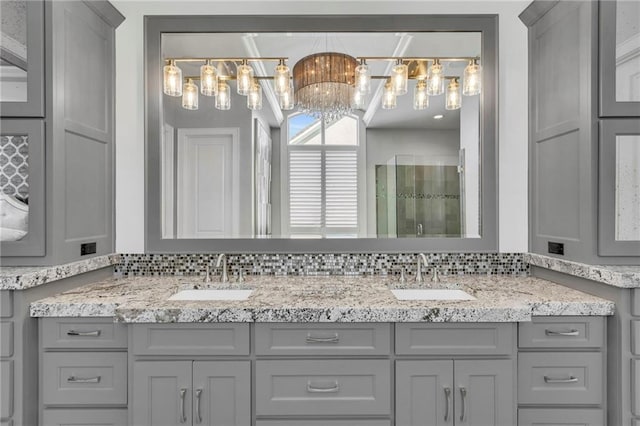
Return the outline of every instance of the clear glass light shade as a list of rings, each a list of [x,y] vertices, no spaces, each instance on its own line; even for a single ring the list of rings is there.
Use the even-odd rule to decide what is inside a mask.
[[[177,97],[182,95],[182,73],[181,69],[176,66],[174,62],[171,63],[163,67],[163,90],[166,95],[173,96]]]
[[[221,110],[228,110],[231,108],[230,93],[230,88],[228,84],[224,81],[219,83],[218,87],[218,91],[215,102],[215,108]]]
[[[275,69],[274,74],[274,90],[277,95],[282,95],[290,86],[290,70],[288,66],[283,64],[279,64]]]
[[[443,66],[436,60],[429,68],[427,74],[427,95],[433,96],[440,95],[444,93],[444,84],[445,82]]]
[[[414,90],[414,101],[413,108],[416,110],[423,110],[429,107],[429,97],[426,90],[426,80],[418,80]]]
[[[355,69],[355,85],[356,91],[360,92],[364,94],[370,93],[371,89],[371,78],[369,70],[367,64],[359,64]]]
[[[200,69],[200,90],[202,95],[207,96],[215,96],[217,93],[218,84],[217,77],[217,72],[215,68],[208,63],[201,66]]]
[[[189,110],[198,110],[198,87],[191,81],[193,80],[189,80],[183,85],[182,92],[182,108]]]
[[[388,82],[385,86],[382,97],[382,109],[393,109],[396,107],[397,103],[396,93],[395,93],[393,84]]]
[[[247,108],[251,110],[260,110],[262,107],[262,89],[259,83],[254,82],[251,87],[248,93],[247,98]]]
[[[394,66],[392,70],[391,77],[392,82],[394,91],[396,95],[403,95],[407,93],[408,89],[408,66],[404,64],[399,64]]]
[[[461,100],[460,85],[457,79],[452,79],[447,86],[446,93],[446,99],[445,108],[448,110],[455,110],[461,108]]]
[[[479,94],[481,91],[481,77],[482,71],[481,67],[476,60],[472,60],[469,64],[464,70],[463,87],[462,93],[466,96],[471,96]]]
[[[362,92],[359,90],[355,90],[353,95],[352,104],[352,109],[359,109],[364,110],[365,108],[365,99],[366,95]]]
[[[241,95],[248,95],[250,89],[253,83],[253,75],[254,77],[253,69],[249,65],[243,64],[237,67],[237,93]]]
[[[282,110],[292,110],[295,104],[294,101],[294,97],[293,88],[289,85],[286,90],[282,94],[278,95],[279,105]]]

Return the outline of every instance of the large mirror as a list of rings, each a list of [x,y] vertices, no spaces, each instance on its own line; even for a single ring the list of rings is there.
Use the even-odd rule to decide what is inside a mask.
[[[392,242],[414,240],[414,245],[428,248],[433,241],[477,242],[478,247],[495,240],[495,186],[493,144],[493,112],[482,111],[493,103],[494,53],[487,19],[478,18],[477,28],[460,29],[455,26],[446,31],[433,24],[434,29],[408,30],[397,24],[393,31],[378,28],[323,31],[317,27],[337,27],[329,18],[316,18],[303,30],[288,28],[296,18],[284,17],[246,25],[246,30],[196,31],[193,26],[162,31],[162,17],[149,27],[159,50],[146,62],[150,84],[147,99],[154,102],[148,117],[147,150],[150,170],[147,213],[155,217],[146,237],[168,247],[214,247],[205,242],[253,240],[270,248],[263,240],[284,240],[308,242],[307,247],[339,240]]]

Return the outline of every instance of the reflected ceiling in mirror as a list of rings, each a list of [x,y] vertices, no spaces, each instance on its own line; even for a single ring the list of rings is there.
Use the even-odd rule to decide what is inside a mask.
[[[480,108],[482,95],[462,96],[466,70],[473,57],[482,65],[480,32],[446,32],[270,33],[166,33],[161,36],[162,67],[173,66],[182,73],[167,86],[166,72],[160,112],[161,210],[162,239],[268,238],[480,238],[480,222]],[[295,66],[302,58],[321,52],[341,52],[355,59],[343,63],[321,62],[322,68],[306,70],[309,74],[337,66],[345,74],[350,98],[357,92],[354,66],[366,64],[371,77],[370,90],[359,94],[362,98],[349,104],[350,111],[324,117],[297,107],[288,110],[273,77],[276,66],[287,64],[294,86]],[[427,96],[428,106],[418,96],[435,58],[442,58],[445,94]],[[385,86],[398,63],[407,65],[408,77],[406,94],[392,93],[396,107],[387,109]],[[242,85],[244,64],[249,66],[262,97],[260,109],[251,94],[237,88]],[[202,94],[201,66],[209,64],[219,79],[214,89]],[[446,87],[455,80],[461,107],[448,110]],[[180,61],[186,58],[217,59],[209,61]],[[315,90],[330,91],[330,87],[315,84]]]

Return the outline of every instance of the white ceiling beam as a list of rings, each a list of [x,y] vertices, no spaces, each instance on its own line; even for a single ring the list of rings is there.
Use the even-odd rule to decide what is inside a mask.
[[[380,80],[370,101],[363,116],[365,127],[369,126],[369,125],[381,104],[381,100],[386,82],[385,80]],[[407,50],[413,39],[413,36],[405,33],[401,35],[392,54],[389,56],[396,57],[402,57]],[[396,64],[390,61],[384,72],[384,75],[390,75],[392,68]]]
[[[285,118],[279,105],[278,98],[274,90],[272,85],[268,83],[268,80],[259,80],[263,90],[263,94],[271,107],[275,119],[280,126]],[[249,57],[262,57],[253,37],[244,35],[242,39],[243,44]],[[256,73],[263,76],[270,75],[262,62],[252,62]]]

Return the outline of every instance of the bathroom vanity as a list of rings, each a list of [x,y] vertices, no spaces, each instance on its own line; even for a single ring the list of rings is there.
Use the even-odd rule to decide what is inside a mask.
[[[244,301],[168,301],[174,293],[194,285],[194,277],[141,277],[109,279],[32,303],[31,316],[39,317],[42,424],[179,425],[183,424],[236,425],[411,425],[426,424],[445,425],[527,425],[544,415],[559,424],[579,418],[594,426],[605,422],[605,320],[613,313],[614,303],[535,278],[464,276],[445,281],[444,285],[463,289],[476,300],[456,301],[397,301],[389,289],[398,283],[382,277],[253,277],[243,285],[254,290]],[[216,282],[212,288],[230,288]]]

